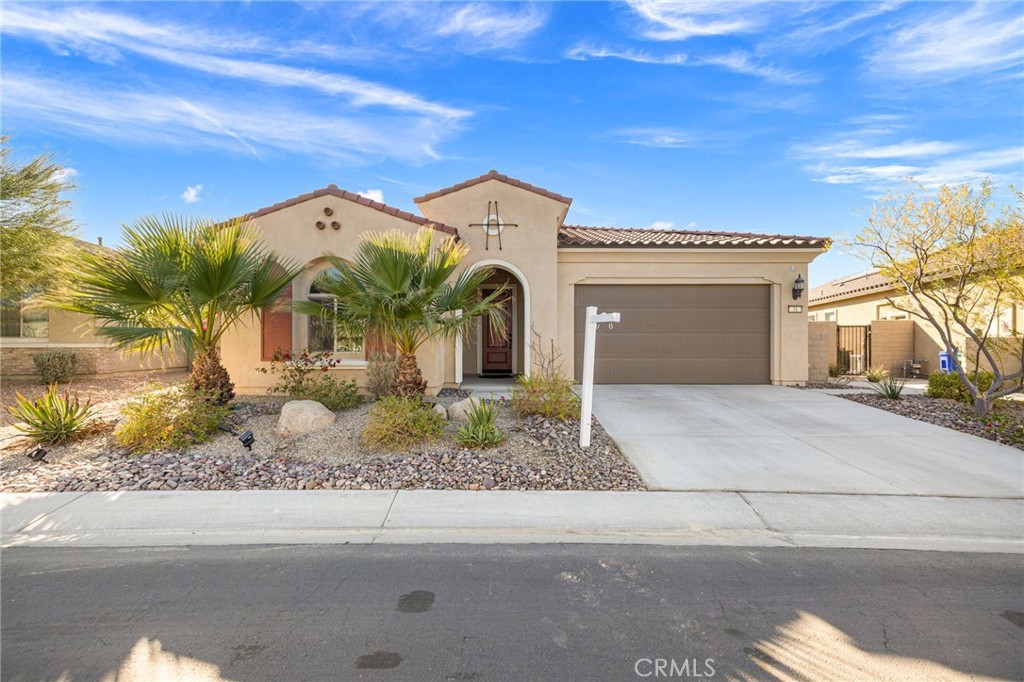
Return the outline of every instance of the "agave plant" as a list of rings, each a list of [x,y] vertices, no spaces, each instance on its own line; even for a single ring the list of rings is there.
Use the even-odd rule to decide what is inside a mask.
[[[425,386],[415,355],[418,349],[434,338],[452,339],[460,332],[468,332],[476,317],[485,317],[496,333],[503,334],[507,323],[498,302],[508,291],[500,287],[483,297],[479,289],[493,273],[488,267],[472,271],[458,268],[468,252],[467,244],[448,237],[434,244],[436,231],[426,226],[413,236],[396,230],[364,235],[352,260],[325,255],[333,267],[317,280],[321,290],[337,297],[336,307],[329,308],[314,302],[297,302],[294,307],[299,312],[322,317],[333,322],[340,333],[357,337],[369,334],[382,339],[398,353],[397,392],[402,395],[421,395]]]
[[[219,356],[219,345],[224,333],[241,320],[273,306],[301,269],[262,247],[253,226],[241,219],[219,223],[201,219],[166,215],[161,218],[145,217],[122,229],[124,246],[112,254],[83,252],[72,270],[72,287],[47,297],[53,306],[92,316],[99,322],[97,333],[111,339],[118,348],[147,354],[168,347],[183,350],[192,362],[191,388],[207,393],[219,405],[233,398],[233,386]]]
[[[505,435],[496,425],[497,419],[501,411],[501,402],[494,400],[493,395],[489,401],[479,400],[471,400],[466,414],[468,423],[459,428],[456,434],[457,441],[470,448],[483,448],[499,444],[504,441]]]
[[[54,444],[83,435],[94,426],[94,418],[93,409],[89,400],[82,404],[77,397],[72,397],[66,392],[59,395],[57,384],[52,384],[42,396],[34,401],[26,397],[19,392],[16,396],[16,405],[7,407],[11,414],[21,422],[14,424],[14,428],[26,434],[34,441],[40,443]]]
[[[900,400],[902,392],[908,380],[890,374],[884,379],[877,383],[871,386],[878,394],[887,399],[894,400]]]

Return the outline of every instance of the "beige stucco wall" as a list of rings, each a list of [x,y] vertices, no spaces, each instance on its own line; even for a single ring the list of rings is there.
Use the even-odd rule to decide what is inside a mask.
[[[557,233],[569,207],[563,202],[495,180],[491,180],[418,204],[425,217],[456,227],[470,251],[465,263],[467,267],[496,267],[509,271],[520,280],[522,291],[518,302],[519,336],[526,340],[517,358],[517,370],[527,373],[533,363],[529,342],[532,328],[546,340],[556,337],[560,312],[559,302],[553,293],[556,287],[558,266]],[[506,226],[501,236],[501,249],[495,235],[488,241],[482,227],[469,227],[474,223],[483,223],[487,216],[488,204],[497,201],[503,222],[517,224]],[[463,355],[463,375],[468,376],[471,370],[475,371],[475,358],[469,359],[467,350]]]
[[[305,267],[304,272],[292,283],[293,300],[305,299],[314,276],[329,266],[322,256],[328,252],[341,257],[353,257],[362,234],[369,232],[398,229],[411,234],[422,228],[418,225],[346,199],[328,195],[308,200],[259,217],[253,221],[265,245],[280,256]],[[261,332],[258,318],[254,317],[225,334],[221,348],[223,361],[240,393],[255,393],[264,391],[275,383],[275,377],[260,372],[257,368],[270,366],[261,360]],[[447,347],[437,344],[430,344],[416,356],[431,391],[443,386]],[[361,360],[345,360],[341,367],[330,372],[342,380],[353,378],[361,385],[365,385],[365,362]],[[308,342],[308,317],[294,313],[292,320],[292,346],[296,351],[305,348]],[[336,220],[342,224],[339,230],[333,230],[328,223]],[[316,227],[316,221],[325,221],[328,225],[323,231]],[[334,211],[329,217],[324,214],[325,207]],[[447,236],[438,231],[437,237]]]
[[[563,249],[559,251],[557,295],[560,312],[556,340],[565,357],[567,370],[571,372],[573,364],[573,328],[574,286],[580,284],[771,284],[771,380],[773,384],[801,384],[808,380],[808,323],[805,298],[795,302],[792,297],[792,285],[798,275],[807,278],[807,264],[821,252],[811,249],[800,251],[745,249]],[[801,312],[788,313],[789,305],[801,306]]]

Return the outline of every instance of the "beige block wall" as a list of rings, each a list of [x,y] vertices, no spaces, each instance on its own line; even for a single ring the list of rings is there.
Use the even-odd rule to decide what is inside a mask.
[[[773,384],[802,384],[808,380],[808,326],[806,298],[794,302],[791,293],[793,283],[798,275],[807,278],[807,264],[821,252],[816,250],[700,249],[563,249],[558,252],[559,260],[557,292],[559,317],[556,340],[564,355],[567,373],[571,373],[574,360],[573,328],[574,286],[580,284],[771,284],[771,380]],[[802,306],[799,313],[787,312],[790,305]]]
[[[818,383],[825,381],[828,377],[828,367],[837,362],[837,323],[829,321],[816,321],[808,323],[808,381]]]
[[[871,322],[871,366],[882,366],[889,371],[893,372],[906,361],[915,359],[915,322],[911,320],[876,320]]]
[[[0,346],[0,377],[7,379],[24,379],[37,377],[33,358],[36,354],[50,350],[64,350],[74,352],[78,358],[75,376],[95,376],[137,371],[178,370],[186,368],[187,362],[182,354],[165,351],[159,355],[145,356],[134,354],[124,354],[106,346],[72,346],[53,344],[34,346]]]
[[[877,292],[869,295],[816,304],[810,307],[810,312],[823,313],[827,311],[835,311],[837,316],[836,322],[840,325],[868,325],[877,322],[913,324],[913,345],[907,356],[901,362],[907,359],[923,360],[925,364],[923,370],[925,374],[938,370],[938,355],[945,347],[938,332],[933,325],[926,320],[914,316],[905,321],[884,321],[879,318],[888,312],[894,312],[885,292]],[[1018,371],[1020,364],[1019,355],[1013,351],[1000,351],[998,361],[1005,370],[1010,367],[1009,372]],[[1016,306],[1013,315],[1014,330],[1019,334],[1024,332],[1024,307]],[[971,363],[970,351],[974,346],[965,336],[955,333],[954,343],[964,350]],[[878,356],[873,345],[872,364],[879,364]],[[996,346],[1006,342],[996,340]],[[988,367],[987,362],[982,361],[983,367]]]

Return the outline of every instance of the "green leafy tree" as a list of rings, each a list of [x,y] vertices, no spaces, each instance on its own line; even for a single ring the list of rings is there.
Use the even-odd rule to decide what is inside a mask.
[[[1021,371],[1003,372],[1002,354],[1014,354],[1024,362],[1024,340],[1019,331],[996,335],[1002,313],[1013,306],[1024,306],[1024,202],[1018,192],[1016,204],[997,210],[992,200],[992,185],[986,181],[977,191],[967,185],[940,188],[935,197],[920,197],[913,191],[888,193],[873,209],[868,225],[853,243],[866,253],[868,260],[895,284],[895,291],[888,301],[894,308],[905,311],[934,328],[954,362],[955,370],[969,392],[977,415],[989,413],[995,399],[1024,389],[1024,375]],[[957,346],[971,341],[974,368],[972,372],[955,360]],[[982,363],[991,367],[996,376],[990,385],[982,385]]]
[[[473,271],[458,268],[469,251],[466,244],[450,237],[433,242],[437,233],[429,226],[414,234],[392,231],[364,235],[353,258],[348,260],[325,254],[332,267],[318,279],[321,290],[337,297],[336,307],[326,307],[312,301],[296,302],[295,309],[303,313],[321,316],[335,325],[336,333],[350,337],[370,336],[380,338],[398,354],[397,391],[402,395],[422,395],[426,385],[416,360],[416,351],[429,341],[438,338],[451,339],[470,330],[474,319],[483,316],[497,333],[505,333],[506,321],[498,301],[508,293],[502,287],[482,297],[480,287],[494,273],[486,267]]]
[[[72,236],[77,229],[68,212],[70,201],[63,196],[75,187],[65,169],[55,163],[49,155],[41,155],[20,166],[11,159],[11,148],[7,137],[0,137],[0,252],[3,256],[0,271],[0,297],[6,302],[18,302],[29,293],[49,285],[67,254],[74,249]]]
[[[233,386],[219,356],[219,344],[224,334],[240,321],[273,306],[301,269],[265,249],[252,226],[240,218],[221,223],[200,219],[166,215],[162,218],[144,217],[123,228],[123,247],[110,254],[81,253],[71,272],[72,286],[49,297],[51,305],[95,317],[99,324],[97,332],[124,350],[148,353],[167,347],[183,350],[192,361],[191,385],[194,390],[203,391],[220,405],[233,397]]]

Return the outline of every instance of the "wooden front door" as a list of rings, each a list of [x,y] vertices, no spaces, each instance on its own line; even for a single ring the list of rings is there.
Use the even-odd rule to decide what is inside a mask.
[[[511,374],[512,370],[512,301],[511,296],[507,296],[499,304],[506,322],[504,334],[495,333],[485,318],[482,323],[483,327],[482,373]]]

